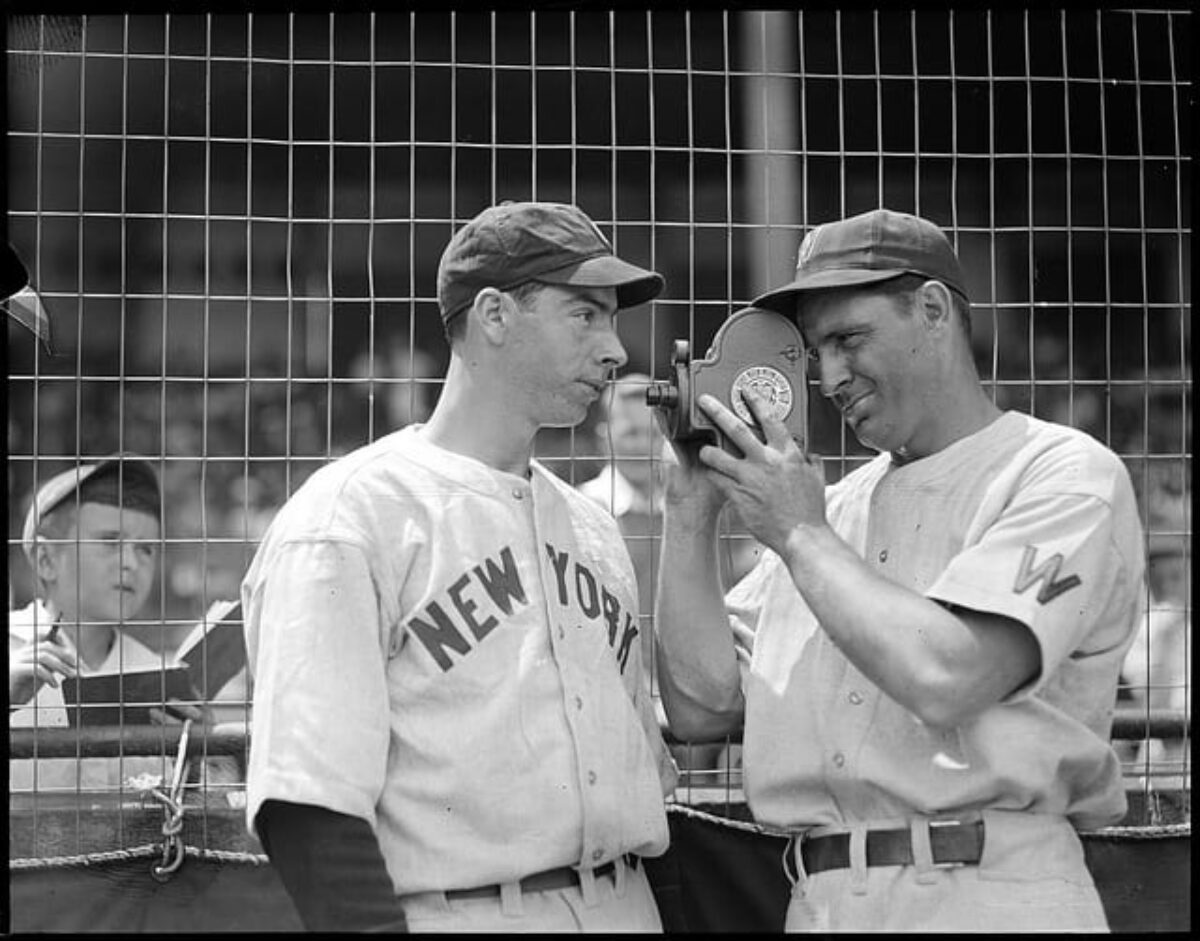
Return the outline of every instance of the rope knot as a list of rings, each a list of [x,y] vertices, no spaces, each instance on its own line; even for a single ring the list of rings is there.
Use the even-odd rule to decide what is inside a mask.
[[[182,801],[182,791],[187,760],[187,746],[192,720],[188,719],[183,724],[174,768],[170,795],[155,787],[148,793],[163,805],[165,818],[161,829],[164,837],[161,860],[151,867],[152,877],[157,881],[166,883],[179,868],[186,857],[185,846],[181,836],[183,828],[184,808]]]

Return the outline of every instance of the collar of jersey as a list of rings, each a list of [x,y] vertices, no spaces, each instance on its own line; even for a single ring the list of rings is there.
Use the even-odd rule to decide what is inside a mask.
[[[537,477],[549,473],[536,459],[530,461],[530,478],[493,468],[480,460],[434,445],[417,432],[422,425],[414,424],[405,427],[400,433],[406,452],[415,460],[436,473],[488,496],[494,496],[502,492],[511,492],[515,487],[527,492],[533,487]]]

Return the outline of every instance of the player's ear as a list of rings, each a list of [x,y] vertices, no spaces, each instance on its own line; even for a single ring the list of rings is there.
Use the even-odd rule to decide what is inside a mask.
[[[511,299],[504,292],[492,287],[485,287],[477,293],[469,313],[480,326],[484,335],[492,342],[498,342],[502,340],[507,327],[512,305]]]
[[[917,288],[915,299],[917,311],[930,327],[946,327],[953,321],[954,305],[949,288],[941,281],[931,278]]]

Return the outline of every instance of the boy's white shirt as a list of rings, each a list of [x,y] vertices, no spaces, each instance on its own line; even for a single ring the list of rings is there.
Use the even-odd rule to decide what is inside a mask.
[[[135,775],[169,773],[162,756],[123,758],[55,758],[10,760],[10,795],[35,790],[40,794],[56,791],[107,789],[122,785]],[[174,657],[153,650],[117,628],[114,643],[103,663],[97,668],[84,670],[85,675],[156,669],[174,664]],[[10,711],[10,728],[65,728],[69,725],[61,686],[46,683],[30,702]],[[9,613],[9,645],[10,659],[15,650],[30,643],[35,637],[46,638],[54,624],[54,617],[39,600],[23,608]],[[60,632],[60,641],[74,652],[75,647],[68,634]]]

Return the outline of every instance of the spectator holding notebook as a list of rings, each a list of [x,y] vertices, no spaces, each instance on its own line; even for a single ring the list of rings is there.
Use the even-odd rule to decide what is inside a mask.
[[[108,674],[131,678],[138,670],[161,681],[164,654],[150,649],[125,631],[124,626],[139,615],[149,598],[160,558],[161,493],[153,465],[138,457],[116,457],[78,466],[53,477],[38,489],[25,519],[21,542],[36,579],[37,597],[30,605],[9,614],[10,727],[52,728],[73,725],[67,708],[78,677]],[[169,773],[161,757],[120,759],[42,759],[10,762],[11,790],[93,789],[117,785],[136,773]],[[111,710],[116,722],[135,723],[135,708],[148,722],[171,722],[202,718],[198,706],[177,702],[168,714],[163,696],[154,709],[143,695],[138,709],[130,696],[132,681],[122,689],[130,707],[122,715],[114,705]]]

